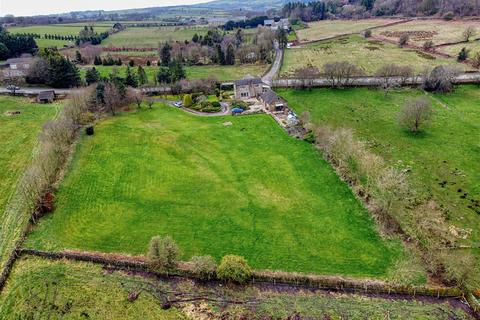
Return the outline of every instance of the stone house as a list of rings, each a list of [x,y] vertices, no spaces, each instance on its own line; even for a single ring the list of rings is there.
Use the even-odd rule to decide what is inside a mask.
[[[271,112],[287,112],[289,111],[288,106],[286,101],[284,100],[277,94],[272,90],[271,89],[267,89],[260,97],[260,101],[263,105],[265,109]]]
[[[29,70],[32,66],[35,60],[31,57],[26,57],[24,58],[13,58],[6,60],[7,61],[0,66],[2,70],[3,75],[5,78],[12,77],[23,77],[27,76]]]
[[[246,100],[256,98],[258,98],[270,88],[262,82],[261,78],[246,77],[246,78],[234,82],[234,91],[235,99],[242,100]]]

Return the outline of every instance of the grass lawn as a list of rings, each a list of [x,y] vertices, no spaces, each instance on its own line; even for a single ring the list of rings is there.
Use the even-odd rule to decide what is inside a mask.
[[[40,39],[35,39],[39,47],[48,47],[53,46],[62,47],[66,44],[69,44],[69,41],[61,40],[55,40],[45,39],[44,36],[46,34],[59,35],[67,36],[65,35],[73,35],[78,36],[80,31],[82,30],[85,25],[92,25],[97,32],[103,32],[108,30],[114,25],[112,23],[108,25],[104,24],[98,24],[100,25],[92,24],[94,25],[86,23],[82,24],[75,24],[43,25],[23,27],[14,27],[8,28],[8,31],[12,33],[33,33],[40,34],[42,38]]]
[[[407,64],[415,68],[418,73],[422,72],[425,68],[443,64],[457,64],[465,68],[469,67],[463,64],[459,64],[453,59],[446,59],[420,53],[413,50],[400,48],[398,46],[373,40],[369,40],[357,35],[341,38],[308,45],[302,48],[292,48],[285,51],[284,63],[281,70],[281,74],[285,76],[292,75],[295,69],[309,65],[317,66],[321,71],[323,64],[341,61],[348,61],[362,68],[367,75],[372,75],[383,64],[393,63],[402,65]]]
[[[148,285],[147,280],[137,277],[129,276],[118,273],[110,274],[105,273],[101,266],[84,263],[58,262],[29,257],[17,261],[5,288],[0,296],[0,319],[6,319],[135,319],[155,319],[170,320],[187,318],[174,308],[167,311],[161,310],[161,302],[151,294],[142,290],[142,285]],[[140,293],[138,299],[132,302],[127,299],[132,290]]]
[[[209,28],[203,27],[171,27],[149,28],[133,28],[129,28],[121,32],[114,34],[101,43],[105,46],[124,47],[136,47],[157,48],[159,44],[168,41],[180,41],[191,40],[195,33],[201,35],[206,34]]]
[[[289,289],[276,291],[250,286],[216,286],[183,279],[168,281],[129,275],[119,272],[107,272],[97,265],[67,261],[53,261],[31,257],[23,257],[15,265],[7,285],[0,296],[0,317],[5,320],[16,319],[158,319],[166,320],[175,319],[192,319],[192,313],[199,319],[290,319],[296,317],[303,319],[382,319],[467,320],[472,318],[459,308],[451,305],[446,301],[430,302],[341,294]],[[160,306],[165,296],[171,301],[186,300],[196,296],[210,299],[175,304],[169,311],[161,310]],[[126,299],[131,292],[140,292],[138,299],[131,302]],[[230,304],[223,301],[250,301],[250,303]]]
[[[415,90],[403,90],[386,95],[380,90],[358,89],[339,90],[323,89],[308,91],[280,90],[281,94],[297,112],[310,111],[314,122],[327,123],[336,127],[345,127],[354,129],[358,137],[367,141],[374,151],[382,156],[390,165],[404,169],[410,169],[409,177],[420,196],[426,199],[432,198],[446,210],[449,222],[472,232],[464,242],[478,246],[480,239],[480,178],[480,92],[477,86],[460,86],[454,93],[446,95],[429,95],[434,107],[433,121],[422,134],[412,135],[398,125],[397,114],[407,99],[425,94]]]
[[[393,19],[365,19],[361,20],[326,20],[309,23],[307,28],[296,31],[298,38],[300,42],[315,41],[344,34],[357,33],[372,27],[380,26],[398,21]]]
[[[0,148],[2,151],[0,155],[0,222],[7,202],[16,185],[17,181],[28,164],[36,141],[37,135],[46,121],[54,117],[56,111],[56,107],[51,105],[42,105],[31,103],[28,99],[4,96],[0,96]],[[20,111],[22,114],[11,116],[5,115],[9,111]]]
[[[219,81],[230,81],[242,79],[244,77],[249,74],[260,78],[267,69],[269,65],[261,64],[242,64],[244,65],[224,66],[215,65],[195,66],[189,66],[185,67],[187,79],[201,79],[210,77],[214,77]],[[107,77],[111,73],[113,69],[117,69],[120,75],[124,77],[127,67],[125,66],[95,66],[102,76]],[[144,70],[146,71],[150,86],[154,84],[154,77],[159,68],[151,66],[152,67],[143,66]],[[82,79],[84,77],[87,69],[93,66],[82,67],[81,72]],[[132,69],[136,72],[138,67],[134,66]]]
[[[410,42],[421,46],[426,40],[432,40],[436,44],[450,43],[463,40],[461,35],[468,26],[473,26],[477,28],[477,32],[480,31],[478,21],[470,20],[472,21],[446,21],[442,19],[429,19],[427,20],[414,20],[406,23],[374,30],[372,35],[378,35],[393,39],[398,40],[400,36],[399,32],[407,31],[416,32],[410,36]],[[395,32],[389,34],[384,32]]]
[[[196,117],[175,108],[158,105],[153,109],[107,119],[96,126],[96,134],[92,137],[82,136],[69,171],[57,194],[56,211],[42,220],[29,237],[27,246],[47,250],[74,249],[135,254],[145,254],[150,237],[157,235],[171,235],[183,250],[182,260],[195,255],[212,255],[218,260],[226,254],[244,255],[253,267],[260,269],[271,269],[357,276],[384,277],[401,252],[398,242],[381,240],[368,212],[356,199],[350,190],[310,144],[290,138],[268,115],[237,117]],[[232,125],[224,125],[228,120]]]

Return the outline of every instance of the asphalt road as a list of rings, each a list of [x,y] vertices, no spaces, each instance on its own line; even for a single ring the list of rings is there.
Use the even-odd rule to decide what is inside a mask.
[[[267,84],[271,85],[274,78],[278,73],[280,70],[282,62],[283,56],[283,50],[279,48],[279,46],[278,42],[275,42],[276,53],[276,57],[269,71],[262,77],[262,81]]]

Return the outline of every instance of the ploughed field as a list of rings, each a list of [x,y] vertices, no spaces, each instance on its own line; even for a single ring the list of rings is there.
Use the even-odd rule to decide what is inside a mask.
[[[346,319],[409,319],[442,320],[453,319],[464,320],[473,319],[459,307],[460,302],[453,306],[447,301],[399,300],[388,298],[306,291],[288,287],[277,290],[273,287],[262,289],[254,287],[224,286],[194,283],[187,279],[176,279],[172,281],[126,274],[121,272],[106,272],[100,265],[68,261],[55,261],[30,257],[22,257],[15,265],[6,287],[0,295],[0,317],[5,320],[16,319],[80,319],[84,318],[97,319],[191,319],[192,315],[212,319],[286,319],[294,316],[309,319]],[[161,310],[161,304],[167,296],[170,301],[181,301],[168,310]],[[198,296],[206,300],[191,301]],[[238,301],[239,303],[229,303],[223,301]]]
[[[10,196],[14,190],[17,182],[27,166],[31,158],[33,150],[37,140],[37,136],[45,122],[54,117],[56,110],[56,106],[48,105],[43,105],[31,103],[28,99],[0,96],[0,198],[0,221],[1,223],[4,211]]]
[[[360,276],[385,277],[388,271],[401,255],[400,243],[381,239],[368,212],[356,199],[346,184],[342,182],[317,151],[308,143],[291,138],[267,115],[236,117],[197,117],[171,107],[156,105],[154,109],[122,114],[102,121],[96,127],[94,137],[82,136],[65,178],[57,194],[55,211],[42,219],[29,236],[27,247],[48,250],[70,249],[135,254],[145,254],[149,240],[156,235],[171,235],[183,251],[182,259],[186,260],[195,255],[211,255],[218,260],[227,253],[245,256],[254,268]]]
[[[397,115],[407,99],[425,95],[424,92],[408,89],[391,92],[387,96],[382,90],[362,89],[347,89],[343,90],[317,89],[309,91],[289,90],[279,90],[282,96],[286,98],[293,109],[300,114],[305,111],[310,111],[313,122],[322,124],[353,129],[358,138],[368,142],[374,152],[382,156],[390,165],[406,171],[420,198],[434,200],[446,211],[447,219],[453,224],[467,230],[466,235],[458,235],[465,244],[477,247],[480,239],[480,91],[477,86],[458,86],[454,93],[427,95],[433,104],[434,112],[431,122],[420,134],[413,135],[398,125]],[[480,253],[477,248],[476,255]]]
[[[324,64],[347,60],[363,70],[366,75],[374,75],[377,70],[383,65],[392,64],[412,66],[419,75],[427,68],[431,68],[438,65],[442,65],[453,64],[457,65],[462,69],[469,69],[470,67],[466,65],[458,63],[454,59],[442,58],[434,55],[411,49],[405,48],[400,48],[396,45],[371,39],[366,39],[359,35],[353,35],[306,45],[302,47],[296,47],[286,50],[283,65],[281,71],[281,76],[293,76],[296,69],[310,65],[317,67],[321,71]]]

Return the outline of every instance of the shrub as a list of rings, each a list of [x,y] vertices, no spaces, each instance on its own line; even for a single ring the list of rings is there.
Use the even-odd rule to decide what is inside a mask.
[[[430,51],[432,50],[434,45],[433,41],[430,40],[426,41],[423,45],[423,49],[426,51]]]
[[[461,62],[465,61],[468,58],[469,52],[465,47],[463,48],[462,48],[458,55],[457,60],[457,61]]]
[[[193,100],[191,95],[189,94],[185,94],[183,98],[183,106],[187,108],[191,107],[193,103]]]
[[[370,30],[366,30],[364,33],[364,37],[366,38],[370,38],[372,35],[372,31]]]
[[[474,68],[480,69],[480,52],[478,52],[473,56],[472,60],[472,64]]]
[[[166,271],[170,271],[175,269],[180,255],[180,251],[178,247],[171,237],[165,237],[155,236],[150,240],[148,252],[148,258],[150,267],[155,270]]]
[[[90,126],[86,128],[85,131],[88,136],[92,136],[94,133],[94,127],[92,126]]]
[[[443,19],[447,21],[453,20],[455,16],[455,14],[451,11],[448,12],[443,15]]]
[[[432,70],[430,74],[426,75],[424,81],[423,85],[423,89],[430,92],[438,92],[445,93],[453,91],[453,82],[458,74],[459,73],[459,69],[455,67],[451,66],[438,66]]]
[[[309,143],[314,144],[316,140],[315,141],[315,136],[313,132],[311,131],[307,133],[304,137],[304,141],[308,142]]]
[[[426,97],[421,97],[414,100],[408,101],[402,109],[399,115],[399,120],[401,125],[407,127],[412,133],[416,133],[420,131],[421,126],[431,118],[432,113],[432,109],[430,101]]]
[[[194,275],[201,279],[206,280],[212,279],[215,275],[215,270],[216,272],[217,265],[214,259],[210,256],[193,256],[190,261],[192,265],[192,271]]]
[[[404,33],[400,36],[399,40],[399,44],[400,46],[404,46],[408,44],[409,39],[409,35],[406,33]]]
[[[244,283],[250,279],[252,275],[252,271],[247,262],[243,257],[232,255],[228,255],[223,257],[220,265],[217,270],[217,277],[222,280],[231,281],[238,283]]]

